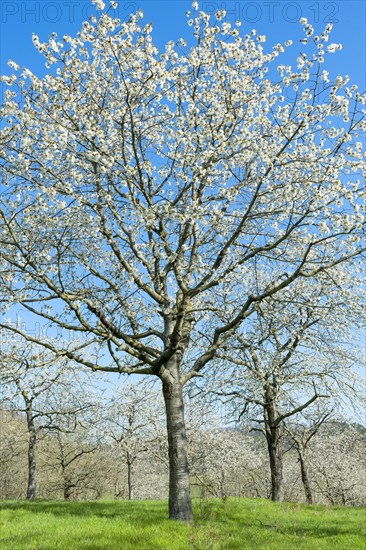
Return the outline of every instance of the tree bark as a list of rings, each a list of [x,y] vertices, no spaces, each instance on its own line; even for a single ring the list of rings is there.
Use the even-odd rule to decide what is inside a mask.
[[[166,414],[169,456],[169,518],[189,523],[192,521],[192,507],[190,493],[190,484],[187,454],[187,440],[185,427],[183,393],[180,378],[179,358],[177,352],[168,362],[160,376],[162,383]]]
[[[297,453],[299,454],[299,458],[301,469],[301,475],[305,493],[306,501],[309,504],[313,504],[313,498],[307,471],[304,454],[300,451]]]
[[[133,500],[134,496],[133,485],[133,480],[132,463],[131,461],[127,461],[127,472],[128,492],[128,498],[129,500]]]
[[[28,448],[28,482],[27,486],[26,499],[30,500],[34,500],[36,497],[36,453],[37,431],[35,426],[31,408],[27,404],[27,410],[26,410],[28,430],[29,435]]]
[[[223,469],[221,470],[220,481],[220,495],[221,499],[224,499],[226,495],[225,488],[225,474]]]
[[[277,502],[282,502],[284,498],[283,485],[283,467],[282,450],[279,439],[279,427],[271,428],[271,435],[267,439],[267,443],[269,452],[271,475],[271,500]]]
[[[74,486],[72,482],[71,478],[68,474],[64,474],[63,492],[65,501],[71,501],[72,499],[72,493]]]
[[[280,426],[277,422],[278,417],[273,390],[268,383],[265,392],[266,404],[264,412],[265,431],[270,462],[271,478],[271,500],[277,502],[282,502],[284,498],[283,483],[283,458]]]

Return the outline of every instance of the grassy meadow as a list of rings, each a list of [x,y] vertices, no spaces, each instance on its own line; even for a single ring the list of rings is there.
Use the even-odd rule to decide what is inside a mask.
[[[300,505],[292,503],[277,504],[264,500],[232,499],[225,501],[194,499],[194,523],[191,527],[167,519],[167,503],[160,501],[102,501],[96,502],[2,501],[0,519],[1,519],[0,546],[2,550],[54,549],[75,550],[100,549],[123,550],[189,550],[274,549],[283,550],[312,549],[353,550],[366,548],[366,509]]]

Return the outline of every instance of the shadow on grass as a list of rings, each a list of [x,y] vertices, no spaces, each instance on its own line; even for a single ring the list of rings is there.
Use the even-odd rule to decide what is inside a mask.
[[[136,525],[140,524],[145,527],[159,523],[167,518],[167,503],[153,501],[150,503],[145,501],[141,502],[132,501],[102,502],[75,502],[53,501],[40,501],[26,502],[28,501],[9,502],[3,501],[0,506],[0,510],[7,510],[16,512],[21,511],[30,512],[36,514],[51,514],[57,517],[68,517],[73,516],[82,517],[123,518],[124,522],[130,522]]]
[[[300,505],[296,503],[275,503],[260,500],[229,502],[227,506],[218,500],[215,504],[208,502],[208,507],[211,508],[211,513],[206,511],[205,515],[200,514],[197,507],[195,517],[197,525],[205,525],[206,521],[216,521],[224,531],[234,533],[240,528],[244,533],[255,532],[270,535],[282,535],[287,538],[296,537],[310,541],[318,539],[337,538],[341,541],[343,537],[351,536],[361,539],[366,527],[366,507],[353,508],[339,507],[329,507],[322,505]]]
[[[113,541],[107,541],[104,533],[100,534],[96,533],[89,537],[84,534],[78,536],[74,534],[67,536],[69,538],[56,547],[65,550],[121,550],[126,548],[135,550],[139,549],[148,550],[152,550],[149,545],[146,534],[142,533],[134,532],[133,536],[129,535],[127,540],[123,538],[123,534]],[[45,540],[42,532],[37,532],[32,535],[32,541],[28,535],[18,535],[0,539],[0,545],[9,550],[22,550],[26,549],[55,550],[55,541]],[[166,544],[157,542],[154,542],[154,550],[167,550]]]
[[[348,518],[348,510],[342,507],[338,517],[336,508],[330,508],[331,515],[327,516],[319,513],[328,511],[324,506],[303,507],[288,505],[283,506],[268,502],[254,501],[246,501],[230,502],[227,506],[218,501],[204,501],[205,507],[198,500],[194,505],[195,526],[204,528],[210,524],[219,525],[222,531],[228,533],[263,533],[266,538],[271,536],[282,535],[287,538],[297,537],[306,540],[330,538],[341,538],[349,536],[360,538],[364,523],[365,515],[361,510],[359,515]],[[2,501],[0,509],[16,512],[25,512],[37,514],[51,514],[59,519],[66,517],[120,519],[125,524],[144,529],[168,522],[167,503],[163,501],[72,502],[56,501],[41,501],[29,502],[25,501],[11,502]],[[356,510],[349,509],[350,514]]]

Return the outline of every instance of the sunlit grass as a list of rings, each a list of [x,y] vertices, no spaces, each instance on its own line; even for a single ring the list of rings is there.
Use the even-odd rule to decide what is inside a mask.
[[[304,506],[290,503],[278,504],[263,500],[229,499],[225,502],[217,500],[201,500],[196,499],[194,503],[194,525],[188,526],[167,520],[167,504],[161,501],[77,502],[3,502],[1,508],[1,528],[0,545],[1,549],[24,550],[29,549],[48,550],[58,549],[73,550],[100,549],[137,550],[181,550],[192,549],[199,550],[270,549],[293,550],[299,548],[310,550],[327,549],[342,550],[365,549],[366,523],[366,509],[316,506]]]

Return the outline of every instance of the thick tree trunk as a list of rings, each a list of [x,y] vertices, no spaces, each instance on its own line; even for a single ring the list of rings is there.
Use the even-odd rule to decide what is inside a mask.
[[[278,417],[274,395],[274,391],[270,384],[268,384],[265,390],[266,406],[264,412],[265,431],[270,462],[271,480],[271,500],[277,502],[282,502],[284,497],[283,484],[283,458],[281,436],[280,426],[277,422]]]
[[[305,461],[305,457],[301,451],[298,452],[299,455],[299,459],[301,468],[301,475],[305,493],[306,501],[309,504],[313,504],[313,500],[312,493],[308,476],[307,469]]]
[[[27,420],[29,437],[28,446],[28,480],[26,496],[27,500],[34,500],[36,497],[36,451],[37,433],[32,416],[32,411],[27,409]]]
[[[276,427],[271,429],[271,436],[267,438],[267,442],[268,446],[270,461],[271,479],[271,497],[272,501],[278,502],[282,502],[284,497],[283,488],[283,467],[282,450],[281,445],[279,439],[279,431],[278,427]]]
[[[187,455],[187,441],[185,428],[184,409],[182,386],[180,379],[179,362],[177,354],[170,359],[161,375],[166,412],[168,442],[169,454],[169,518],[189,523],[192,521],[192,507],[190,495],[190,485]]]

